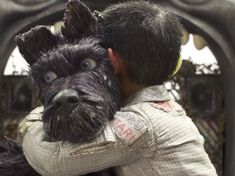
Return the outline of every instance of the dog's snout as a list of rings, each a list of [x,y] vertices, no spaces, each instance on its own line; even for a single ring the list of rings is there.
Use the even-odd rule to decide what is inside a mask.
[[[57,108],[62,107],[68,107],[73,106],[77,104],[79,100],[79,96],[76,90],[70,89],[65,89],[61,91],[56,94],[52,101],[53,105]]]

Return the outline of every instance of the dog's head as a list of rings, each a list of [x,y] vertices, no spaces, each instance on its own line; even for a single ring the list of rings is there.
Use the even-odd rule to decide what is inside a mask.
[[[117,80],[114,74],[113,68],[108,58],[106,49],[102,48],[99,36],[101,32],[101,28],[96,18],[84,4],[77,0],[70,0],[66,6],[64,26],[59,34],[52,34],[50,30],[43,26],[39,26],[23,34],[19,35],[15,39],[21,53],[29,64],[31,68],[32,78],[38,86],[40,90],[40,99],[44,107],[44,112],[42,118],[44,125],[44,129],[49,136],[57,140],[64,140],[72,142],[84,142],[97,136],[118,109],[120,102],[120,94]]]

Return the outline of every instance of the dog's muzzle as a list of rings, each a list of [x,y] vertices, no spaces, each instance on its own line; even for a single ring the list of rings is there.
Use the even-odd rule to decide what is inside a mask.
[[[79,96],[76,90],[70,89],[65,89],[63,90],[62,90],[56,94],[52,100],[51,104],[53,107],[53,109],[62,110],[71,109],[73,108],[78,104],[79,100]]]

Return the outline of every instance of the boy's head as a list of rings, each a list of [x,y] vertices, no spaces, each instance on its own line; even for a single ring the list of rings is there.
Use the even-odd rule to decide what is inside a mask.
[[[141,84],[147,86],[158,84],[158,85],[168,80],[174,71],[180,54],[181,40],[181,25],[178,18],[173,14],[152,3],[140,1],[136,1],[134,2],[128,2],[112,5],[102,12],[103,17],[101,21],[102,22],[104,35],[103,40],[107,48],[111,48],[118,53],[124,63],[127,74],[130,80],[138,84]]]

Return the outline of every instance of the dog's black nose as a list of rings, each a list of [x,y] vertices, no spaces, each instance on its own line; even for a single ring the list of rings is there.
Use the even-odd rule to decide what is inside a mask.
[[[58,108],[63,107],[61,108],[65,107],[64,108],[68,107],[72,107],[78,103],[79,101],[79,96],[76,90],[70,89],[65,89],[61,91],[56,94],[52,101],[52,103],[54,106],[54,107]]]

